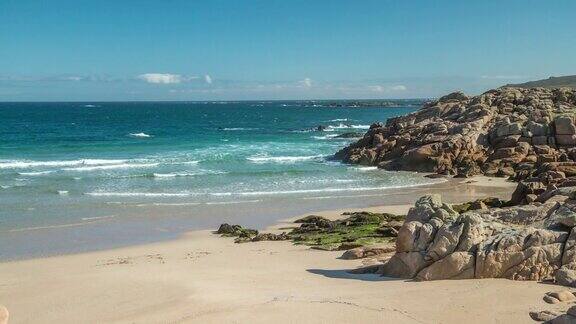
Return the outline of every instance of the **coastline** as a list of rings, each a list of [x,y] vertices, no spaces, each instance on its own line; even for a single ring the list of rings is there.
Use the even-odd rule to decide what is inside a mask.
[[[490,196],[503,197],[515,184],[502,178],[475,177],[470,179],[447,178],[431,184],[424,184],[399,188],[388,188],[361,193],[355,192],[324,196],[277,197],[252,203],[245,203],[243,198],[234,204],[216,204],[201,206],[194,204],[190,207],[185,200],[174,204],[157,204],[152,202],[134,207],[119,205],[112,205],[127,214],[122,216],[110,210],[104,213],[105,217],[87,218],[83,221],[50,226],[0,231],[0,262],[88,252],[173,240],[190,231],[216,228],[222,223],[233,223],[262,230],[284,219],[303,214],[340,209],[360,209],[391,204],[413,204],[417,198],[428,193],[441,193],[449,203],[472,200]]]
[[[182,323],[253,322],[379,322],[383,320],[400,323],[456,322],[526,322],[530,310],[552,309],[557,306],[544,303],[540,297],[551,288],[547,284],[494,279],[451,281],[416,282],[384,278],[374,275],[351,275],[345,271],[363,265],[363,260],[340,260],[341,251],[318,251],[288,242],[260,242],[236,244],[229,238],[222,238],[208,230],[188,232],[177,239],[100,251],[0,263],[0,276],[4,279],[0,289],[1,302],[11,311],[11,323],[57,322],[63,323],[92,322],[118,323],[130,321],[139,323],[172,322]],[[509,195],[514,187],[501,179],[480,179],[453,179],[460,185],[423,190],[427,193],[444,190],[443,197],[448,202],[461,202],[475,199],[475,195],[485,196],[487,191],[497,195]],[[393,203],[358,209],[397,213],[404,213],[411,206],[395,197]],[[359,210],[351,209],[314,213],[334,218],[344,211]],[[419,191],[401,194],[404,199],[416,199],[423,194]],[[279,230],[289,219],[271,225],[266,230]]]

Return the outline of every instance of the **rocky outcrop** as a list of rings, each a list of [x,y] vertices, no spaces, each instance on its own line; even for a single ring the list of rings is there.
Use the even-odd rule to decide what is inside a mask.
[[[571,195],[562,201],[550,198],[546,201],[525,205],[497,208],[476,209],[460,213],[454,210],[450,205],[443,203],[437,194],[420,198],[409,212],[404,223],[398,232],[396,243],[396,253],[385,263],[380,266],[377,272],[386,276],[424,280],[490,278],[505,278],[517,280],[555,280],[559,283],[570,286],[576,286],[576,209],[576,201]]]
[[[385,125],[379,123],[373,124],[363,138],[338,152],[335,157],[354,164],[375,165],[385,169],[430,172],[449,175],[468,176],[479,174],[494,176],[510,176],[517,180],[536,178],[548,180],[576,176],[576,128],[575,124],[576,104],[576,90],[567,88],[553,89],[536,88],[532,89],[502,88],[474,97],[469,97],[459,92],[453,93],[425,105],[419,110],[408,115],[389,119]]]

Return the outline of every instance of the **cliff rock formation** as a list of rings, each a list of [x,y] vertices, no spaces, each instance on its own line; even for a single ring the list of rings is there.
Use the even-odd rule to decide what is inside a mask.
[[[536,176],[555,177],[576,175],[576,128],[575,124],[576,104],[576,90],[567,88],[552,89],[536,88],[531,89],[511,88],[501,88],[473,97],[469,97],[460,92],[449,94],[425,105],[414,113],[390,119],[384,124],[374,123],[363,138],[338,152],[335,157],[354,164],[375,165],[385,169],[431,172],[449,175],[466,176],[481,174],[513,177],[517,180],[527,179]]]

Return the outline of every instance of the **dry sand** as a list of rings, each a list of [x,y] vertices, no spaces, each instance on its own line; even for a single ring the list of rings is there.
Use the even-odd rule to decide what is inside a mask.
[[[318,251],[286,242],[265,242],[234,244],[232,239],[219,237],[208,231],[195,231],[173,241],[95,252],[21,261],[0,263],[0,302],[10,310],[10,323],[379,323],[530,323],[528,311],[567,308],[562,305],[549,305],[542,301],[543,293],[559,288],[541,283],[490,279],[474,280],[422,282],[388,279],[373,275],[351,275],[345,271],[360,266],[363,261],[338,259],[342,252]],[[511,185],[481,180],[465,186],[500,186],[495,192],[510,193]],[[408,204],[383,207],[370,207],[371,210],[402,213],[409,209]],[[320,212],[334,218],[342,211]]]

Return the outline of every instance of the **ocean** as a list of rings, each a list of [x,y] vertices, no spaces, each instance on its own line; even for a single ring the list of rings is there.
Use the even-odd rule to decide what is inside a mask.
[[[321,102],[276,101],[272,102],[140,102],[110,103],[0,103],[0,260],[83,251],[147,242],[174,237],[190,229],[206,229],[227,221],[260,228],[281,218],[315,210],[361,206],[367,203],[376,204],[383,193],[394,189],[421,185],[435,181],[410,172],[388,172],[371,167],[353,166],[331,160],[330,156],[354,139],[337,137],[348,132],[365,132],[371,123],[414,111],[417,107],[398,100],[398,107],[366,108],[329,107]],[[323,131],[316,130],[319,125],[326,126]]]

